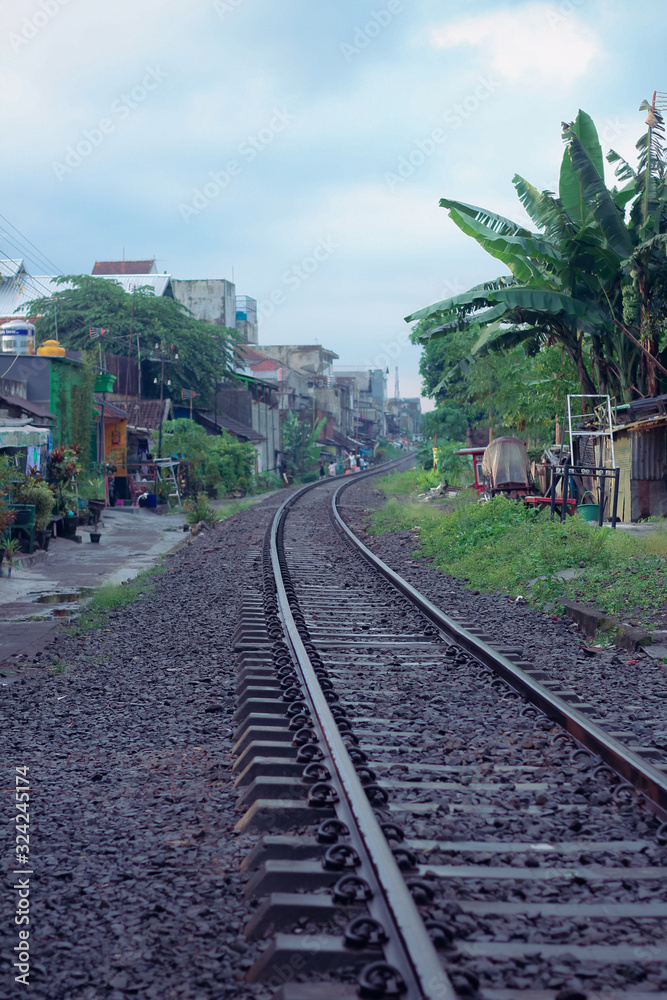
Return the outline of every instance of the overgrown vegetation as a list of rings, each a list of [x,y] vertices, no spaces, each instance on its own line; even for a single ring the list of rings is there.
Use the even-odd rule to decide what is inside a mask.
[[[191,525],[195,525],[202,521],[209,524],[213,522],[216,518],[215,512],[211,506],[208,494],[204,492],[201,492],[196,495],[185,500],[183,505],[187,522]]]
[[[637,144],[636,169],[611,149],[605,158],[615,166],[618,185],[606,187],[602,149],[593,120],[581,109],[573,122],[563,124],[564,149],[557,193],[537,189],[517,173],[512,183],[534,229],[493,212],[446,197],[440,201],[453,223],[510,271],[412,314],[407,320],[416,323],[412,339],[427,346],[421,366],[427,392],[449,408],[448,422],[455,420],[450,405],[458,403],[468,420],[500,422],[522,433],[554,420],[564,391],[610,394],[622,401],[667,390],[667,161],[663,147],[664,121],[654,102],[643,102],[639,110],[647,112],[646,127]]]
[[[386,461],[391,461],[399,458],[406,453],[402,449],[391,443],[386,439],[381,439],[378,444],[373,457],[373,462],[376,464]]]
[[[614,531],[585,522],[577,516],[567,518],[565,523],[550,520],[548,511],[539,513],[500,495],[487,504],[476,503],[475,495],[461,494],[446,513],[438,507],[392,499],[372,519],[370,534],[417,529],[418,553],[433,560],[435,566],[467,582],[472,589],[498,591],[513,599],[521,595],[541,606],[548,602],[556,604],[565,599],[582,599],[613,615],[623,616],[636,611],[652,612],[664,604],[667,580],[667,528],[658,528],[653,534],[639,538],[621,530]],[[569,580],[557,575],[564,570],[571,571]],[[387,480],[384,489],[392,489],[391,480]]]
[[[295,412],[289,411],[285,416],[282,427],[283,451],[287,468],[287,474],[293,477],[302,477],[312,470],[319,458],[322,448],[318,441],[321,432],[327,421],[323,419],[313,427],[308,421],[300,420]]]
[[[160,562],[153,567],[142,572],[135,579],[119,584],[107,583],[102,585],[85,605],[80,616],[74,626],[74,634],[79,634],[96,629],[102,628],[106,623],[110,612],[126,606],[153,594],[157,583],[156,577],[165,570],[165,566]]]
[[[179,418],[164,425],[162,449],[164,454],[178,458],[187,464],[190,491],[196,493],[207,490],[211,497],[220,497],[235,490],[252,493],[254,489],[255,450],[250,442],[242,442],[226,433],[214,436],[208,435],[202,426],[187,418]]]

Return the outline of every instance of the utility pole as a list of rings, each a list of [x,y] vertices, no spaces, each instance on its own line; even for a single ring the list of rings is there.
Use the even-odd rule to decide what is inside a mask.
[[[179,355],[175,350],[175,346],[171,344],[170,351],[165,351],[161,343],[155,343],[154,350],[150,352],[150,359],[161,361],[161,374],[159,379],[160,385],[160,403],[159,426],[158,451],[158,460],[162,457],[161,451],[162,447],[162,435],[164,391],[164,364],[175,363],[179,360]],[[171,381],[169,378],[166,385],[171,385]],[[158,378],[154,378],[154,383],[158,383]]]
[[[162,456],[161,452],[162,442],[163,407],[164,367],[165,362],[162,358],[161,366],[160,389],[160,401],[159,424],[159,432],[158,455],[159,460]]]

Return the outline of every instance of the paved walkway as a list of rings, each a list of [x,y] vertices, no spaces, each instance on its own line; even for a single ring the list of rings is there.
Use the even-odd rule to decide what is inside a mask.
[[[184,518],[179,515],[158,516],[141,508],[112,508],[105,511],[100,524],[101,539],[98,545],[90,541],[90,528],[79,528],[80,543],[64,538],[51,539],[47,556],[27,567],[14,568],[10,578],[4,565],[0,579],[0,674],[10,673],[15,665],[11,661],[21,654],[32,657],[54,639],[59,619],[67,618],[74,603],[105,582],[120,583],[133,578],[140,572],[154,565],[159,556],[178,545],[187,537],[183,530]]]

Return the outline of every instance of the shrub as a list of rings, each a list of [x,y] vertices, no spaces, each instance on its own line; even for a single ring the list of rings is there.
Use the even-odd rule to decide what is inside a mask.
[[[23,483],[15,490],[18,503],[35,505],[35,525],[38,530],[44,530],[49,526],[54,504],[54,494],[52,490],[43,480],[41,484]]]
[[[259,493],[279,489],[284,485],[282,480],[279,475],[272,471],[270,471],[257,476],[256,487],[256,491]]]
[[[200,492],[194,497],[188,498],[184,503],[184,507],[186,514],[186,518],[189,524],[193,525],[203,521],[211,524],[216,518],[215,512],[210,505],[208,494],[204,492]]]

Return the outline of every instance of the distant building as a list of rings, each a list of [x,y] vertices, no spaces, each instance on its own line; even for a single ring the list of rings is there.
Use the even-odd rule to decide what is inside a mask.
[[[410,439],[421,433],[422,417],[421,400],[418,396],[413,398],[402,398],[389,400],[387,410],[387,433],[391,436],[402,436],[407,435]]]
[[[249,344],[258,344],[257,300],[248,296],[242,295],[236,297],[236,329],[241,333],[244,343]]]
[[[273,358],[294,369],[299,369],[314,374],[330,376],[332,363],[340,357],[335,352],[328,350],[320,345],[261,345],[258,349],[263,355]]]
[[[172,279],[171,283],[174,299],[186,307],[197,320],[222,327],[236,328],[236,306],[235,285],[225,279]]]
[[[385,420],[386,398],[385,371],[381,368],[373,369],[360,368],[353,366],[335,366],[334,373],[335,378],[353,378],[357,386],[357,393],[354,416],[354,437],[360,440],[365,447],[370,448],[380,439],[386,435],[386,424]]]

